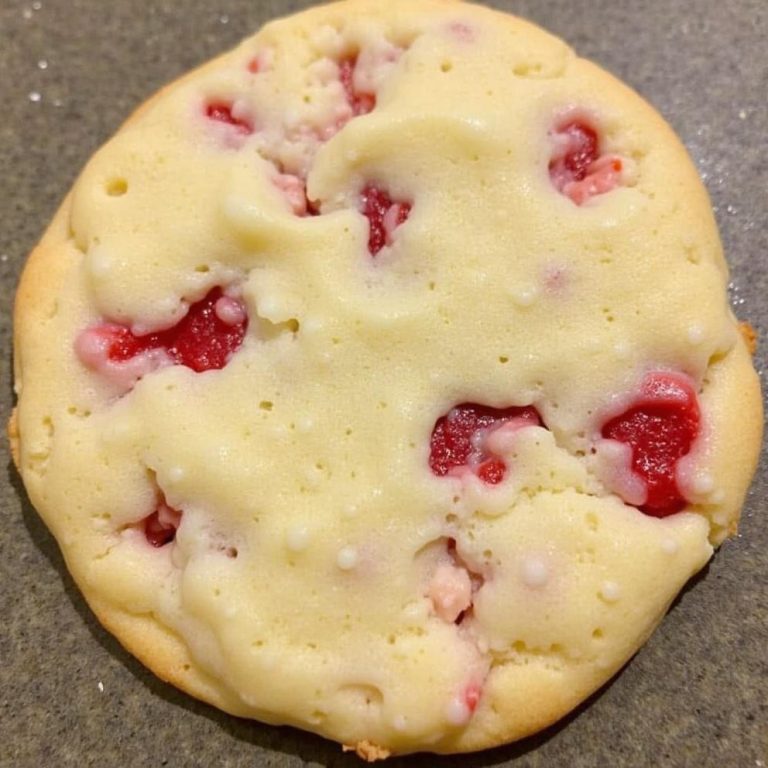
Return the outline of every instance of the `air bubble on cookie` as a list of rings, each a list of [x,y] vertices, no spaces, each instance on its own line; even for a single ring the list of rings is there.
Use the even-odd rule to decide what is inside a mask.
[[[375,257],[385,246],[389,246],[393,243],[396,229],[408,219],[412,206],[410,202],[392,200],[387,191],[370,183],[361,192],[361,211],[368,220],[369,224],[368,249],[370,254]]]
[[[600,149],[600,138],[597,130],[586,117],[580,115],[563,117],[550,133],[552,152],[549,164],[549,172],[551,180],[556,189],[580,206],[595,196],[609,192],[621,184],[625,163],[624,159],[616,155],[603,154]]]
[[[503,459],[493,449],[502,448],[513,432],[531,426],[543,426],[540,416],[533,406],[516,406],[500,409],[474,403],[462,403],[437,420],[431,436],[429,462],[430,467],[434,475],[462,477],[469,471],[488,485],[498,484],[504,479],[507,468]]]
[[[125,195],[128,191],[128,182],[123,178],[118,177],[109,180],[106,185],[105,190],[108,196],[115,197],[120,197]]]
[[[201,300],[191,305],[183,318],[172,328],[140,336],[135,334],[127,327],[109,323],[105,323],[85,329],[76,340],[75,349],[80,361],[88,368],[97,372],[128,389],[141,377],[164,366],[176,364],[186,366],[197,372],[223,368],[243,341],[249,323],[244,305],[233,295],[226,294],[218,287],[213,289]]]
[[[182,513],[170,507],[164,499],[158,503],[156,510],[142,521],[144,533],[149,544],[156,548],[164,547],[175,539],[176,533],[181,521]]]
[[[692,382],[682,374],[663,372],[647,373],[638,393],[632,398],[627,409],[607,421],[602,428],[602,437],[628,447],[623,453],[628,461],[632,476],[642,482],[645,492],[645,500],[637,505],[644,513],[656,517],[664,517],[683,510],[687,502],[677,482],[676,473],[679,461],[689,453],[699,433],[700,417],[698,401]],[[617,493],[622,494],[622,488],[613,488]]]

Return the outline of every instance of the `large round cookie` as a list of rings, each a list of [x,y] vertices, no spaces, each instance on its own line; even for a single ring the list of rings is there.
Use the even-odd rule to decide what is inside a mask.
[[[640,645],[688,578],[734,526],[754,462],[761,423],[756,380],[725,299],[725,269],[705,193],[669,128],[635,95],[540,31],[510,17],[454,3],[389,3],[384,13],[365,1],[319,9],[274,26],[158,97],[94,158],[26,269],[17,310],[18,461],[32,499],[60,541],[72,572],[102,621],[159,675],[232,712],[316,730],[376,756],[387,751],[475,749],[520,737],[555,720],[607,679]]]

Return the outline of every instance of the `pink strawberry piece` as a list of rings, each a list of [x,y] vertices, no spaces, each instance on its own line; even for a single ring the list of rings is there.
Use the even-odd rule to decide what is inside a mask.
[[[181,520],[182,513],[172,508],[163,500],[159,502],[156,510],[143,520],[145,536],[150,545],[156,548],[160,548],[173,541]]]
[[[479,702],[481,695],[481,688],[478,684],[474,683],[467,686],[464,692],[464,698],[467,709],[471,713],[473,714]]]
[[[369,222],[369,232],[368,245],[370,254],[375,257],[385,245],[392,245],[395,229],[407,220],[412,207],[410,203],[392,201],[387,192],[373,185],[368,185],[361,191],[362,212]]]
[[[608,421],[602,428],[602,437],[628,444],[632,450],[632,470],[643,479],[647,489],[647,499],[639,509],[650,516],[665,517],[682,510],[687,503],[676,482],[675,473],[677,462],[689,452],[699,433],[700,411],[695,391],[689,379],[681,374],[658,372],[646,375],[639,396],[626,411]]]
[[[357,56],[342,59],[339,63],[339,74],[341,83],[354,116],[359,116],[364,115],[372,111],[376,104],[376,94],[358,91],[355,87],[354,82],[354,74],[357,61]]]
[[[500,409],[473,403],[464,403],[455,407],[446,415],[437,420],[431,436],[429,463],[433,473],[438,476],[445,476],[463,468],[468,468],[483,481],[491,486],[503,480],[507,468],[503,459],[488,452],[485,438],[492,432],[515,420],[521,421],[531,426],[543,426],[541,419],[534,406],[516,406]]]
[[[555,187],[579,206],[593,196],[607,192],[619,185],[623,162],[621,158],[613,155],[602,155],[600,151],[598,131],[583,120],[575,119],[562,124],[553,134],[555,149],[549,164],[550,177]]]
[[[210,119],[233,127],[236,132],[245,135],[253,134],[253,125],[246,119],[234,116],[232,109],[232,104],[221,101],[209,103],[206,108],[205,114]]]
[[[303,178],[294,174],[278,173],[273,179],[273,183],[284,195],[295,215],[300,217],[313,216],[320,215],[319,204],[315,201],[310,200],[307,195],[306,182]]]
[[[242,342],[249,322],[244,309],[239,302],[223,295],[221,288],[214,288],[201,300],[191,305],[186,315],[173,327],[163,331],[137,337],[128,327],[113,325],[104,326],[100,332],[109,339],[107,357],[114,362],[124,362],[148,350],[164,349],[174,363],[186,366],[197,372],[223,368]]]

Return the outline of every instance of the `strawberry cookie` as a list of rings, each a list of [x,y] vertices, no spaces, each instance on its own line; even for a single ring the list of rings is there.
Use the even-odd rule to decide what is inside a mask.
[[[486,748],[526,736],[561,718],[620,669],[648,637],[675,596],[735,528],[757,457],[762,423],[758,381],[726,297],[727,270],[707,196],[685,151],[663,120],[636,94],[541,29],[499,12],[450,0],[346,0],[270,24],[239,47],[168,87],[142,107],[88,164],[27,264],[16,301],[16,409],[10,429],[17,464],[32,501],[54,534],[79,587],[102,623],[160,677],[232,714],[312,730],[370,759],[422,750],[446,753]]]

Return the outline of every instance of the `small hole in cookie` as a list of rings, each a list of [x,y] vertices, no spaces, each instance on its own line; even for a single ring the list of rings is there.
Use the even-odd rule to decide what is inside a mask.
[[[106,194],[113,197],[119,197],[125,195],[128,190],[128,184],[126,180],[122,178],[116,178],[109,180],[106,186]]]
[[[440,68],[443,73],[445,73],[450,72],[453,68],[453,63],[447,60],[442,63]]]
[[[595,628],[592,633],[592,637],[596,640],[598,640],[603,639],[604,635],[604,631],[600,628]]]
[[[228,547],[225,552],[227,557],[232,559],[236,559],[238,556],[238,552],[237,548],[233,547]]]
[[[261,401],[259,405],[259,409],[266,411],[271,411],[273,407],[273,403],[269,401]]]

